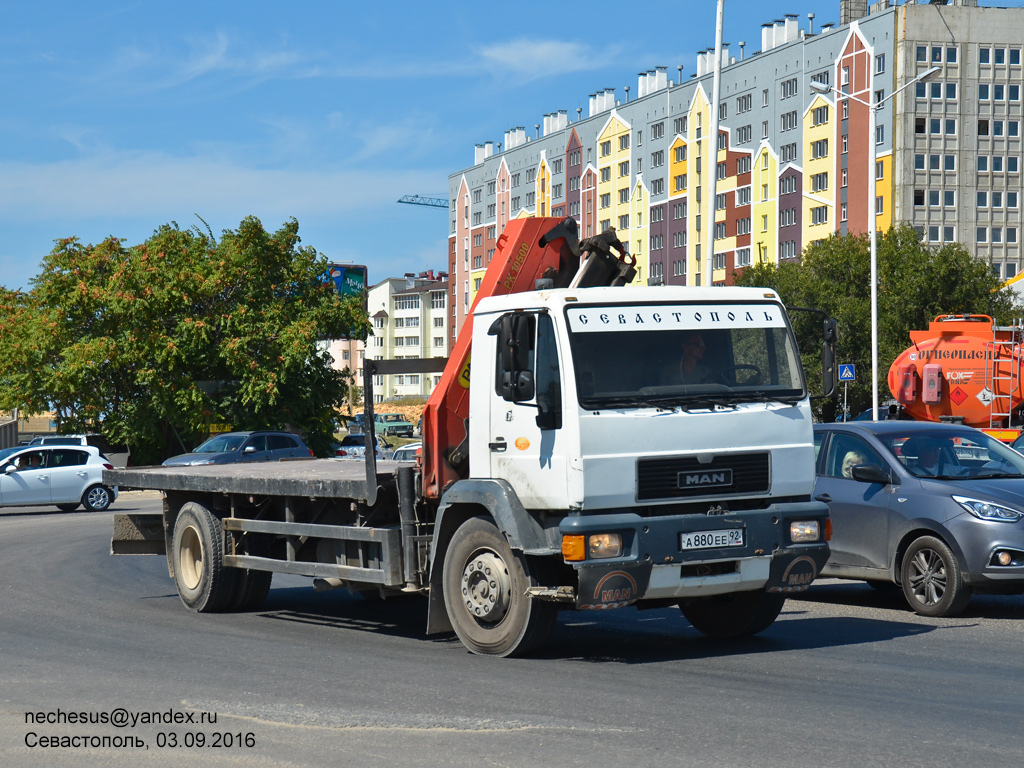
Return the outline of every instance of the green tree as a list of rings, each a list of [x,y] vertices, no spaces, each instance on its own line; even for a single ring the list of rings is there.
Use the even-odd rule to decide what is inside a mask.
[[[878,291],[878,345],[879,397],[883,402],[890,394],[886,383],[890,364],[909,345],[909,331],[926,328],[937,315],[967,313],[992,315],[1000,322],[1010,322],[1015,313],[1013,292],[999,287],[1000,283],[985,263],[973,257],[962,244],[950,243],[934,249],[923,244],[913,227],[903,225],[879,234],[877,249]],[[755,265],[736,277],[738,285],[773,287],[788,306],[810,307],[826,311],[839,322],[838,362],[856,364],[859,379],[849,385],[848,395],[852,414],[871,406],[870,293],[870,245],[866,235],[834,235],[805,247],[799,265]],[[820,321],[797,314],[793,317],[809,379],[814,381],[820,358]],[[822,418],[834,418],[836,402],[821,404]]]
[[[114,236],[96,245],[82,245],[75,237],[58,241],[28,293],[0,292],[0,407],[38,412],[53,408],[61,428],[74,431],[101,429],[111,441],[130,443],[135,461],[151,462],[192,447],[216,423],[238,429],[288,428],[300,431],[314,450],[324,447],[334,431],[335,407],[344,401],[348,390],[341,372],[334,370],[323,339],[347,337],[364,338],[370,325],[358,298],[342,299],[326,276],[326,260],[312,248],[301,246],[295,219],[271,235],[251,216],[216,241],[213,235],[164,224],[144,244],[128,248]]]

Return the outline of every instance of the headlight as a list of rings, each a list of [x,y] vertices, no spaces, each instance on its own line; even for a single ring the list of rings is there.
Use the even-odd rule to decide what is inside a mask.
[[[622,539],[621,534],[615,533],[606,533],[602,534],[593,534],[588,537],[588,554],[590,558],[599,559],[617,557],[621,555],[622,551]]]
[[[992,502],[954,495],[952,498],[961,506],[977,518],[988,521],[1009,522],[1016,522],[1024,518],[1024,513],[1013,508]]]
[[[190,463],[192,466],[207,465],[214,464],[216,460],[210,459],[205,459],[201,460],[197,460]]]
[[[790,540],[795,543],[817,542],[820,538],[820,530],[818,521],[796,521],[790,523]]]

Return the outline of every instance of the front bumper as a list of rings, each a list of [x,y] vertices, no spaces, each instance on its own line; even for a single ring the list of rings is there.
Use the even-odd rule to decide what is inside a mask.
[[[630,513],[580,515],[566,518],[558,526],[562,536],[614,532],[622,535],[623,551],[621,557],[570,562],[577,574],[576,607],[582,609],[614,608],[645,600],[670,600],[746,591],[794,592],[806,590],[827,560],[830,552],[824,535],[828,507],[816,501],[773,505],[765,509],[714,515],[691,514],[661,517],[643,517]],[[743,545],[729,547],[682,550],[682,534],[737,529],[743,530]],[[793,543],[788,539],[791,521],[818,520],[821,540],[811,543]]]

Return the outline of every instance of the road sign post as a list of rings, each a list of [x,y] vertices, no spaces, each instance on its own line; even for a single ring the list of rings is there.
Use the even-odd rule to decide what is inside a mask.
[[[848,383],[855,380],[855,366],[852,364],[843,364],[839,366],[839,381],[844,382],[844,392],[843,409],[844,417],[848,422],[849,418],[849,413],[847,400],[848,388]]]

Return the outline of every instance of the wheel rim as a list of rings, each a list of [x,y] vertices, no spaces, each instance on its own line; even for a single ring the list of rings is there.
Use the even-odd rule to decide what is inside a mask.
[[[189,526],[183,531],[179,546],[179,569],[182,581],[188,589],[195,590],[199,585],[203,562],[203,547],[198,531],[193,527]]]
[[[936,605],[943,599],[947,588],[947,574],[945,564],[939,553],[929,549],[923,549],[915,553],[909,564],[909,580],[912,593],[917,601],[924,605]]]
[[[511,599],[511,577],[503,560],[495,553],[491,551],[477,553],[467,564],[461,578],[463,600],[469,613],[480,621],[493,624],[499,622],[507,613]]]
[[[106,489],[100,487],[96,487],[89,490],[88,495],[88,502],[91,507],[99,509],[104,509],[108,503],[108,495]]]

